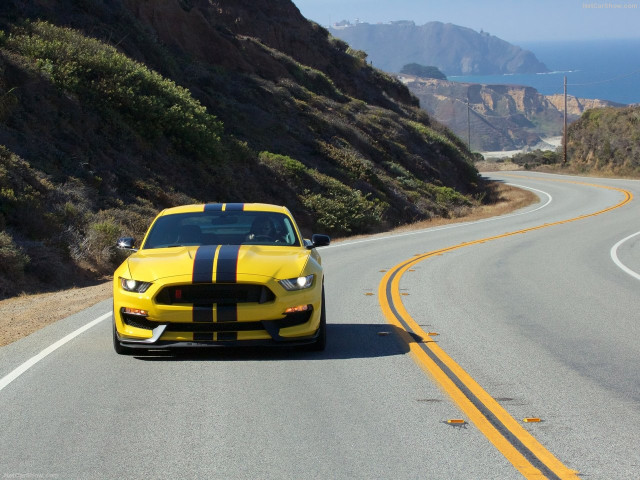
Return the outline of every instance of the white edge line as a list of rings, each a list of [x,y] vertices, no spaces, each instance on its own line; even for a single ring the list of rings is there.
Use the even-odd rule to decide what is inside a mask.
[[[617,255],[617,249],[624,243],[634,237],[640,234],[640,232],[637,232],[624,238],[615,244],[611,249],[610,254],[613,261],[616,265],[626,273],[635,278],[640,280],[640,274],[632,270],[623,264],[619,259]]]
[[[0,391],[2,390],[21,375],[38,363],[40,361],[53,352],[89,329],[111,316],[112,312],[110,311],[62,338],[22,364],[0,380]]]
[[[323,247],[322,250],[376,241],[385,240],[438,231],[472,225],[487,222],[500,220],[517,216],[533,213],[548,206],[553,200],[552,196],[548,193],[544,191],[530,187],[511,183],[506,184],[540,193],[547,197],[546,203],[532,210],[502,216],[498,216],[470,222],[465,222],[439,227],[434,227],[406,233],[381,236],[359,240],[342,242]]]

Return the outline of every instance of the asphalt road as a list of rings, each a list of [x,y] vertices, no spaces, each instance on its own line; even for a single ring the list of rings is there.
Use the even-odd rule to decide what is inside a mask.
[[[203,354],[127,357],[113,353],[108,300],[0,349],[0,478],[281,479],[319,478],[476,479],[547,478],[640,479],[640,244],[640,213],[636,198],[640,198],[640,182],[520,173],[491,176],[536,190],[541,202],[508,216],[477,222],[341,243],[320,249],[326,270],[328,348],[322,353],[262,350],[208,352]],[[53,350],[48,348],[74,331],[78,334]],[[411,335],[406,334],[402,321],[411,325]],[[80,334],[76,330],[96,321]]]

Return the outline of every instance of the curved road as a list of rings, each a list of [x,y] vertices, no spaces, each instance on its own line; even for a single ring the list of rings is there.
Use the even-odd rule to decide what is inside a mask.
[[[545,478],[640,479],[640,247],[639,182],[520,173],[492,175],[496,179],[534,189],[541,201],[509,216],[401,234],[338,243],[320,250],[325,264],[328,311],[328,347],[324,353],[261,350],[208,352],[200,355],[121,357],[112,352],[109,300],[0,349],[0,478],[194,478],[298,479],[303,478],[491,479]]]

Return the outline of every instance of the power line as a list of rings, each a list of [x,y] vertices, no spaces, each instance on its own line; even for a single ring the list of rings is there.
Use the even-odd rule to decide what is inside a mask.
[[[629,77],[638,73],[640,73],[640,68],[629,73],[621,75],[611,78],[603,80],[591,82],[583,83],[569,83],[566,85],[571,86],[586,86],[599,84],[606,83],[624,78],[625,78]]]
[[[564,162],[566,165],[567,159],[567,112],[567,77],[565,74],[564,79],[564,101],[563,124],[563,164]]]
[[[469,150],[471,150],[471,120],[470,116],[471,112],[479,118],[479,120],[484,122],[497,131],[501,129],[492,124],[488,119],[509,119],[516,116],[523,115],[522,113],[518,113],[512,114],[506,116],[490,115],[486,115],[482,113],[471,107],[469,100],[468,98],[466,102],[457,98],[453,97],[446,97],[455,104],[456,102],[465,106],[467,111],[467,145]],[[455,108],[454,110],[453,116],[455,119]]]

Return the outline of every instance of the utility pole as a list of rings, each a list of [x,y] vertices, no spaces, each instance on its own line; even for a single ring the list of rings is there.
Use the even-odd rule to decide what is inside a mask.
[[[468,133],[468,150],[471,151],[470,142],[470,108],[469,101],[467,98],[467,105]]]
[[[563,140],[563,163],[567,163],[567,78],[568,77],[564,76],[564,117]]]

